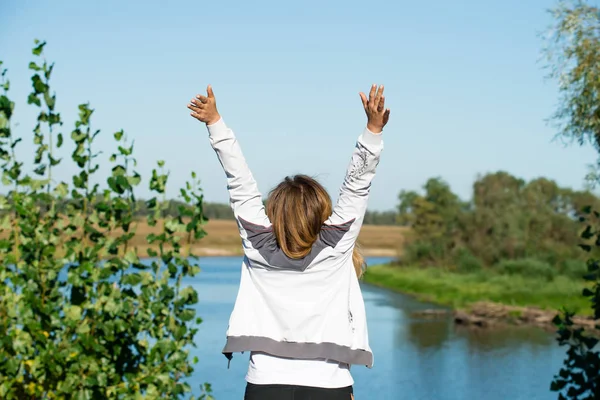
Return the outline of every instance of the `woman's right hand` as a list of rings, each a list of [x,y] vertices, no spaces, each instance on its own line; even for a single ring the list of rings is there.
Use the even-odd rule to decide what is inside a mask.
[[[390,111],[389,109],[385,109],[385,97],[383,96],[384,88],[382,84],[378,89],[377,85],[373,84],[370,91],[368,100],[363,92],[359,93],[368,119],[367,128],[370,131],[374,133],[378,133],[382,132],[383,128],[387,123],[389,119]]]
[[[207,90],[207,97],[199,94],[188,103],[188,107],[191,111],[191,116],[208,125],[218,122],[221,118],[217,110],[215,97],[211,85],[208,85]]]

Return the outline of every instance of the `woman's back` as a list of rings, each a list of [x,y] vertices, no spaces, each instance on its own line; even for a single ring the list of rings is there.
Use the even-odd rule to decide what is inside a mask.
[[[324,398],[347,398],[344,394],[353,393],[349,366],[353,364],[372,366],[373,356],[368,341],[367,324],[363,300],[358,281],[364,262],[355,245],[366,210],[370,188],[383,146],[381,131],[390,115],[384,108],[383,87],[378,90],[374,84],[368,98],[360,93],[369,123],[358,139],[336,205],[332,206],[330,197],[322,186],[313,179],[303,175],[287,178],[270,193],[266,210],[256,183],[247,165],[235,136],[219,116],[210,85],[207,96],[197,96],[190,106],[193,116],[207,124],[210,141],[226,173],[232,209],[237,220],[245,256],[242,264],[240,286],[227,331],[227,341],[223,352],[230,360],[235,352],[251,352],[246,398],[294,398],[294,392],[316,395],[320,391],[306,392],[306,387],[316,386],[325,390],[345,386],[344,390],[329,392]],[[274,397],[265,396],[272,389]],[[256,381],[262,388],[251,386]],[[278,388],[266,388],[267,383]],[[335,392],[342,397],[329,396]]]
[[[223,352],[260,351],[278,356],[296,358],[331,358],[344,363],[372,366],[372,357],[368,343],[364,305],[361,292],[351,259],[351,253],[337,253],[334,248],[329,247],[324,249],[304,271],[273,269],[255,260],[261,255],[248,250],[242,267],[240,287],[228,329],[228,343]]]

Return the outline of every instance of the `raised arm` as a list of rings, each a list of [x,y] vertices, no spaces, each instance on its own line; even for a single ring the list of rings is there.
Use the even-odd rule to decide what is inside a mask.
[[[389,119],[390,110],[385,108],[385,99],[383,95],[384,88],[373,85],[370,91],[368,100],[365,94],[361,92],[360,96],[368,119],[367,126],[358,139],[340,191],[338,199],[331,216],[326,222],[327,225],[342,225],[348,230],[337,244],[336,249],[345,252],[353,248],[361,228],[367,206],[371,183],[383,149],[382,132]]]
[[[191,111],[192,116],[202,122],[206,123],[208,129],[210,142],[225,172],[227,179],[227,187],[229,192],[231,205],[238,224],[240,218],[253,223],[265,226],[269,224],[265,211],[260,192],[243,155],[239,144],[232,130],[227,127],[217,111],[215,97],[210,84],[207,89],[207,96],[199,95],[192,99],[188,107]],[[241,232],[244,239],[245,235]]]

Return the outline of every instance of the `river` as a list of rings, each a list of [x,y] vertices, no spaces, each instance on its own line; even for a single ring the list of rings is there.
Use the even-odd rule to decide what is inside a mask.
[[[362,288],[367,311],[370,342],[374,355],[373,369],[354,365],[351,370],[355,381],[354,390],[356,400],[402,399],[419,400],[555,400],[558,396],[548,390],[552,377],[559,370],[566,350],[558,347],[551,334],[532,327],[474,331],[455,327],[450,318],[427,319],[411,316],[414,311],[436,308],[430,304],[419,302],[408,296],[364,284]],[[195,287],[199,294],[198,314],[202,319],[196,339],[197,347],[191,350],[191,355],[199,358],[194,374],[189,381],[195,394],[199,393],[198,386],[205,381],[211,383],[216,400],[242,400],[249,354],[235,354],[228,370],[226,358],[221,354],[229,317],[238,289],[241,257],[204,257],[199,260],[203,272],[185,282]],[[368,265],[386,262],[389,258],[367,258]]]

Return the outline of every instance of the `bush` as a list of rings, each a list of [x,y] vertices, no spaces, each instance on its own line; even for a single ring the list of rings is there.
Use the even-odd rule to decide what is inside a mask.
[[[520,275],[526,277],[539,278],[543,278],[549,281],[553,280],[557,273],[555,269],[549,264],[540,260],[532,258],[524,258],[526,259],[508,260],[503,260],[498,264],[497,269],[499,273],[511,275]]]
[[[583,279],[584,275],[586,275],[587,271],[587,266],[585,262],[581,260],[565,260],[559,264],[559,274],[575,279]]]
[[[68,182],[55,182],[52,169],[69,156],[58,152],[63,143],[60,114],[55,109],[56,95],[50,91],[49,80],[54,67],[37,58],[28,65],[33,71],[33,90],[27,102],[40,108],[33,136],[36,149],[32,171],[25,171],[23,162],[15,158],[15,148],[20,140],[11,134],[11,117],[15,105],[8,97],[9,83],[4,80],[6,69],[2,73],[0,104],[0,164],[3,184],[9,193],[0,197],[0,264],[0,399],[122,399],[126,398],[175,399],[184,397],[192,390],[186,380],[194,370],[188,356],[200,320],[196,318],[194,305],[198,298],[195,288],[182,286],[182,279],[198,272],[200,267],[190,262],[189,243],[203,236],[202,198],[197,189],[195,175],[181,194],[187,206],[180,208],[177,217],[162,218],[159,233],[147,235],[147,242],[159,251],[149,249],[147,255],[153,259],[143,263],[131,242],[136,230],[135,190],[142,178],[134,169],[133,148],[122,131],[115,133],[115,151],[108,160],[97,161],[100,154],[93,143],[99,131],[91,129],[92,109],[86,104],[79,105],[79,118],[71,134],[74,177]],[[156,226],[163,211],[157,197],[164,197],[168,176],[160,161],[148,182],[150,191],[156,196],[145,202],[149,210],[148,225]],[[95,183],[99,162],[112,162],[112,174],[108,177],[105,190]],[[36,42],[33,54],[41,58],[45,43]]]
[[[430,264],[438,260],[443,259],[444,255],[444,250],[442,246],[426,241],[416,241],[406,246],[403,255],[403,262],[407,264],[419,263],[424,264]]]
[[[480,271],[483,269],[483,265],[481,261],[471,253],[468,249],[460,248],[457,252],[456,259],[457,271],[463,273],[472,273]]]

